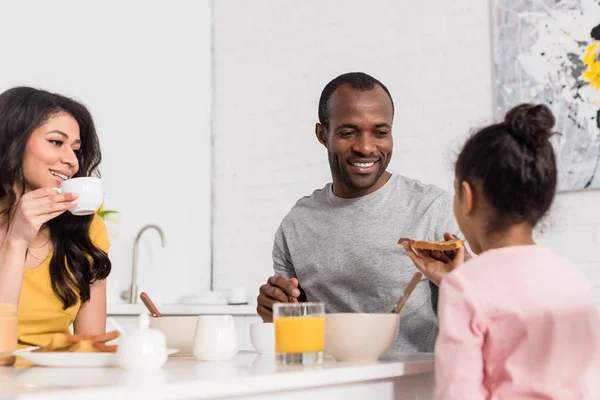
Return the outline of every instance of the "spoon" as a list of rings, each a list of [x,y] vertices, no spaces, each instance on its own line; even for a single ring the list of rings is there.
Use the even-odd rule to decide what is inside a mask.
[[[422,275],[420,272],[416,272],[413,276],[407,287],[402,295],[398,300],[396,304],[392,310],[392,313],[399,313],[407,301],[409,297],[422,277]]]
[[[140,293],[140,298],[149,311],[152,316],[156,318],[161,317],[162,317],[162,315],[159,311],[158,309],[148,295],[144,292]]]

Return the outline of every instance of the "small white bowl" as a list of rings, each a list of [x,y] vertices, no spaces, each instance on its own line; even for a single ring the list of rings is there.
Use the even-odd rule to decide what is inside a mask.
[[[399,314],[390,313],[382,314],[338,313],[326,314],[326,352],[338,361],[366,362],[378,360],[395,342],[398,335],[400,318]]]
[[[251,342],[254,348],[258,353],[263,354],[275,354],[275,331],[273,323],[268,323],[258,322],[256,323],[250,323],[250,336]]]
[[[196,330],[196,325],[198,320],[198,316],[162,316],[164,317],[153,318],[155,317],[150,318],[150,328],[157,329],[163,332],[166,337],[166,343],[168,348],[174,348],[179,350],[176,354],[176,356],[191,356],[193,353],[193,347]]]

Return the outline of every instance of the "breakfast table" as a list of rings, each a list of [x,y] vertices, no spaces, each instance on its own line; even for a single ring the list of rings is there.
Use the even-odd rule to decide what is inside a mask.
[[[232,360],[225,362],[202,362],[192,356],[186,357],[171,356],[161,370],[148,372],[130,371],[116,367],[100,368],[0,367],[0,399],[45,400],[73,398],[91,400],[98,399],[123,400],[139,399],[272,399],[285,400],[313,398],[376,399],[416,399],[423,400],[433,398],[434,384],[433,353],[408,354],[375,362],[361,363],[338,362],[327,355],[323,364],[308,366],[299,365],[289,366],[276,365],[275,356],[241,351]]]

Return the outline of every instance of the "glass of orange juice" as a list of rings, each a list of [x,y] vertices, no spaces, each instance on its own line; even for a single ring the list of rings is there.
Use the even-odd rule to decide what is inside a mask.
[[[281,364],[322,364],[325,345],[325,310],[324,303],[276,303],[273,310],[275,330],[275,347],[277,362]]]
[[[9,353],[17,350],[18,340],[18,329],[17,304],[0,304],[0,353]],[[9,366],[13,364],[16,359],[13,355],[0,355],[0,366]]]

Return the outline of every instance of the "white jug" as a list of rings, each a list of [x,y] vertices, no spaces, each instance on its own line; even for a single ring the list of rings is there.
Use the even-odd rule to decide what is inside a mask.
[[[237,354],[237,340],[235,327],[232,315],[202,315],[198,317],[193,348],[193,354],[199,359],[205,361],[224,361],[229,360]]]

